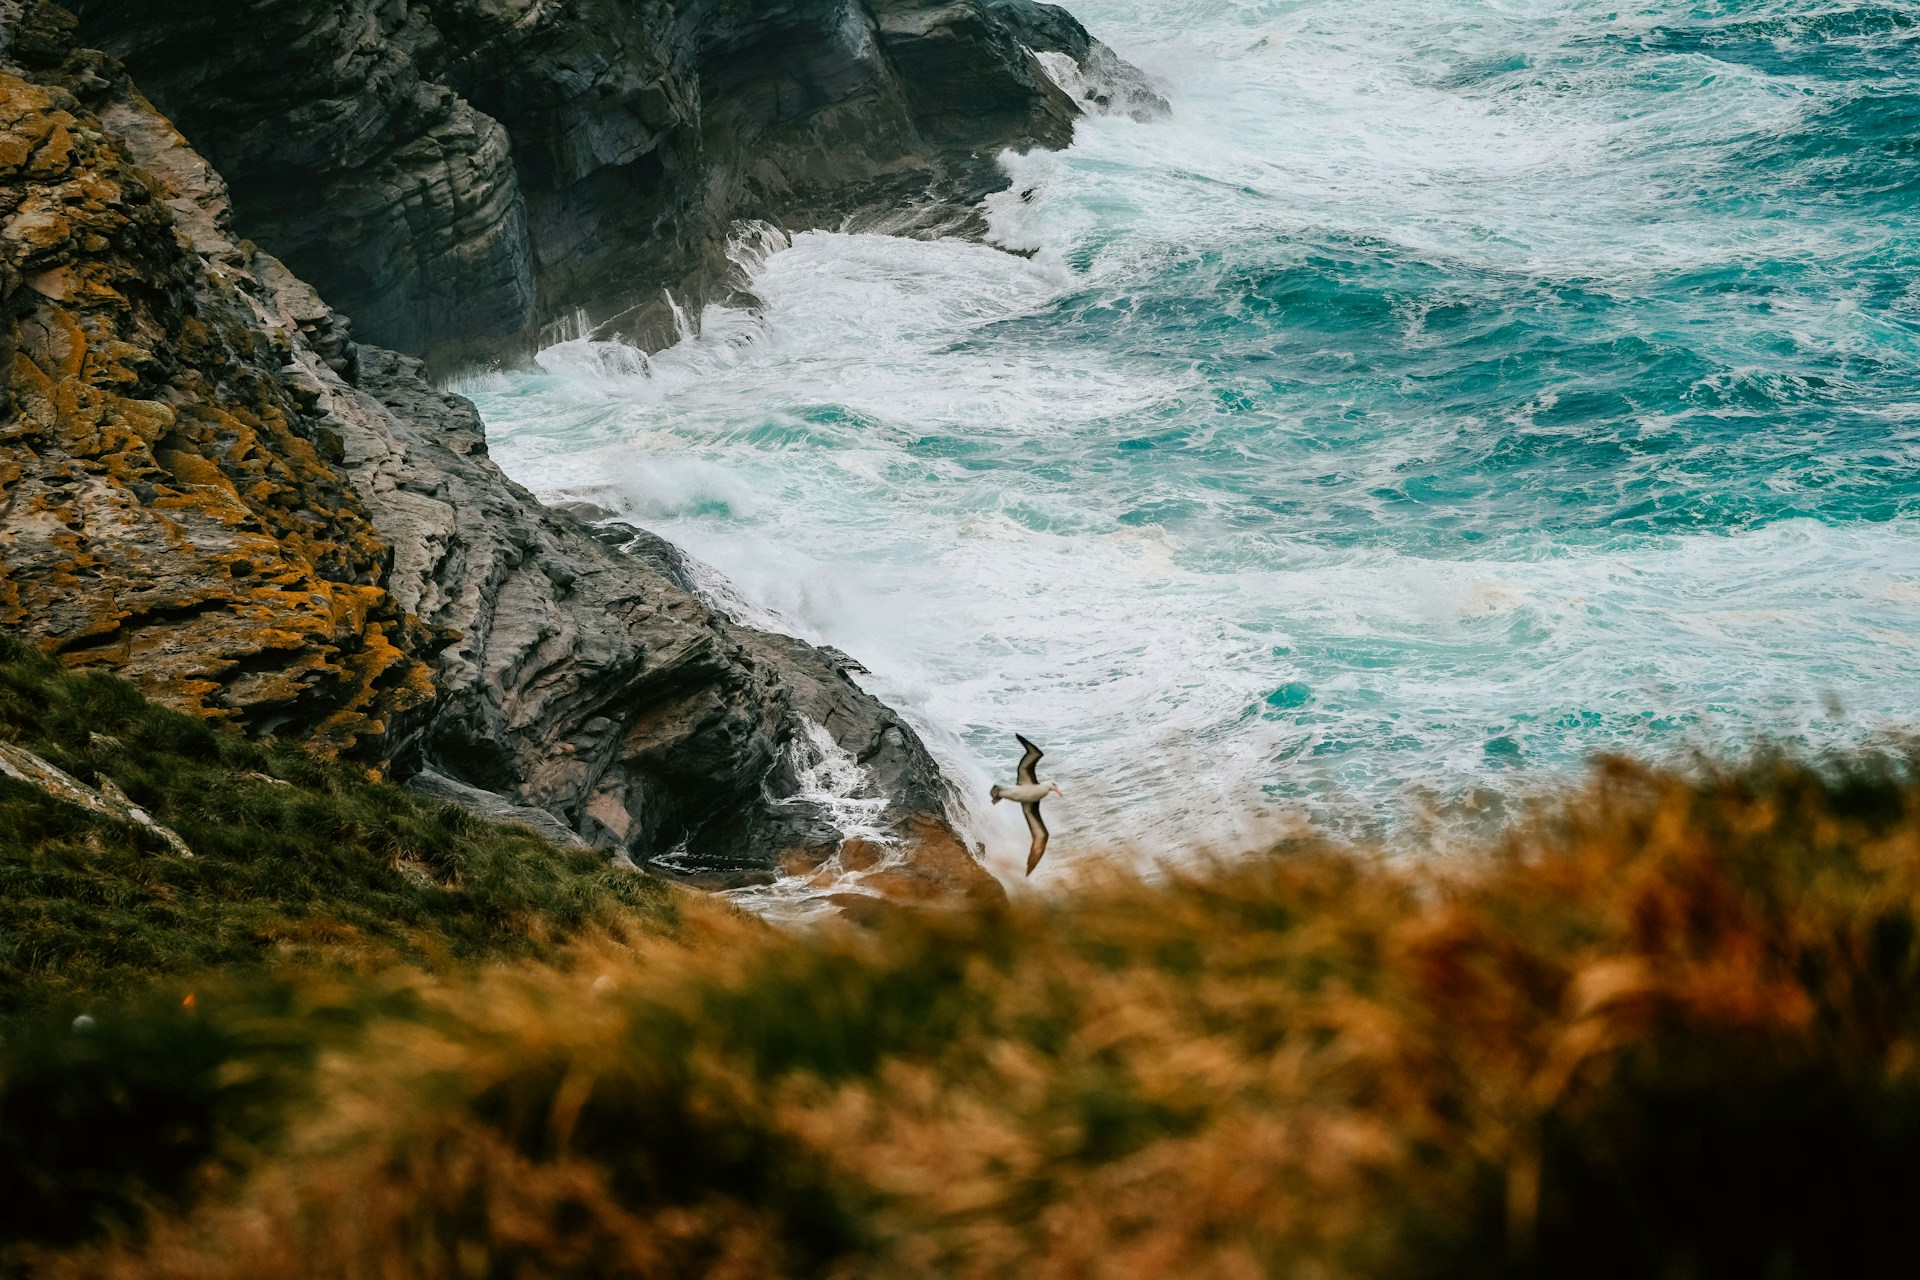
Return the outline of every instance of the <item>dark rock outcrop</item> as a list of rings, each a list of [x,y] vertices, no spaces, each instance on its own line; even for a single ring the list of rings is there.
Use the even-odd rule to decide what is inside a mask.
[[[728,884],[832,857],[846,833],[805,781],[828,757],[857,759],[880,826],[906,850],[895,869],[911,892],[998,893],[947,827],[945,784],[917,736],[849,679],[842,656],[735,624],[690,593],[678,555],[634,531],[610,534],[543,507],[493,466],[473,406],[430,386],[417,360],[348,342],[343,321],[283,265],[233,234],[225,184],[107,57],[69,48],[58,9],[0,0],[0,357],[7,373],[0,423],[0,620],[72,664],[117,670],[175,706],[378,762],[479,810],[534,810],[613,855]]]
[[[826,807],[803,796],[803,777],[828,753],[845,753],[865,768],[870,794],[887,799],[882,824],[904,837],[918,823],[945,832],[946,786],[916,735],[848,677],[849,661],[831,651],[738,625],[694,596],[676,551],[639,530],[596,528],[542,506],[487,458],[483,427],[470,402],[430,387],[417,359],[362,347],[357,386],[329,383],[328,399],[346,473],[396,550],[387,588],[405,611],[454,639],[435,661],[436,682],[444,691],[432,717],[402,750],[447,775],[559,815],[593,842],[676,872],[724,883],[771,874],[780,864],[831,856],[843,838]]]
[[[918,206],[920,224],[950,229],[974,218],[969,206],[1005,181],[993,159],[1003,148],[1065,145],[1081,109],[1151,110],[1158,102],[1140,79],[1061,9],[1029,0],[760,0],[750,5],[691,0],[217,0],[75,0],[85,38],[114,53],[231,183],[241,225],[354,320],[361,337],[429,358],[437,367],[531,352],[544,334],[589,332],[656,347],[741,283],[724,250],[734,221],[759,218],[787,229],[838,224],[857,213]]]

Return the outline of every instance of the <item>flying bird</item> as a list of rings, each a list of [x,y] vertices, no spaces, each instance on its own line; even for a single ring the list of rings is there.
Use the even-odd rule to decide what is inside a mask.
[[[1048,843],[1049,833],[1040,813],[1040,802],[1050,794],[1065,795],[1056,784],[1040,782],[1034,769],[1044,753],[1024,736],[1015,734],[1024,751],[1017,768],[1018,784],[1010,786],[993,786],[990,791],[992,802],[1010,800],[1021,804],[1031,836],[1031,844],[1026,874],[1030,876],[1043,857]]]

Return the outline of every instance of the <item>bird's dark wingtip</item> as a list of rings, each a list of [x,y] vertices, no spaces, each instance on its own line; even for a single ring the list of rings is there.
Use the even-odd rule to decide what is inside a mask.
[[[1028,739],[1022,734],[1016,733],[1015,736],[1020,745],[1027,750],[1038,751],[1039,749],[1032,741]]]

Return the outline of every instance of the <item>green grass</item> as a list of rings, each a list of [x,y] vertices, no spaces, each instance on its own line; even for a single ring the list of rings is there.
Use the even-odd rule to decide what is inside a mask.
[[[493,957],[535,956],[590,927],[670,927],[675,907],[663,882],[610,868],[600,853],[560,849],[520,828],[497,826],[381,781],[350,765],[321,762],[295,748],[264,746],[155,705],[124,681],[103,674],[71,674],[11,637],[0,637],[0,738],[26,748],[92,785],[105,776],[189,843],[197,857],[178,859],[151,832],[86,813],[21,783],[0,778],[0,1014],[55,1007],[71,1017],[107,997],[215,970],[231,975],[291,963],[369,971],[397,961],[432,967]]]

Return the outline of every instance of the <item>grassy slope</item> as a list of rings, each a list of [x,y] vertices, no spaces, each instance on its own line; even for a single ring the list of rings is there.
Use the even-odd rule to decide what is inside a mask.
[[[0,1209],[31,1224],[11,1237],[59,1244],[37,1274],[98,1277],[462,1276],[837,1277],[1793,1277],[1907,1274],[1920,1267],[1920,798],[1905,760],[1814,770],[1778,761],[1691,779],[1613,767],[1563,810],[1472,865],[1433,875],[1339,852],[1255,858],[1158,884],[1090,883],[1068,898],[976,913],[901,916],[869,934],[781,935],[690,901],[675,937],[587,940],[564,958],[346,983],[304,976],[209,994],[192,1011],[159,1001],[104,1007],[94,1033],[21,1023],[0,1062]],[[65,1244],[104,1222],[130,1221],[139,1195],[193,1206],[103,1245]],[[327,1047],[297,1090],[274,1083]],[[192,1170],[245,1170],[211,1184]]]
[[[131,685],[105,675],[68,675],[36,652],[0,636],[0,738],[25,747],[90,784],[105,776],[186,840],[199,856],[180,860],[152,835],[56,801],[27,785],[0,777],[0,1013],[58,1005],[69,1017],[105,996],[149,985],[158,977],[307,961],[364,970],[403,960],[429,964],[538,953],[585,927],[667,920],[673,909],[661,882],[610,869],[599,854],[559,850],[520,828],[492,826],[341,765],[322,764],[298,750],[262,747],[149,703]]]
[[[447,975],[488,959],[555,957],[564,943],[587,932],[608,938],[671,931],[684,895],[651,878],[611,869],[598,853],[558,849],[525,830],[491,824],[298,750],[265,747],[155,706],[128,683],[100,674],[71,675],[33,649],[0,635],[0,738],[26,748],[92,785],[107,777],[186,840],[197,856],[181,860],[148,831],[91,815],[11,779],[0,779],[0,1272],[9,1240],[76,1240],[190,1192],[207,1175],[255,1156],[309,1087],[319,1049],[353,1040],[366,1020],[408,1003],[369,980],[394,966]],[[75,1033],[71,1021],[83,1012],[97,1021],[91,1033]],[[203,1000],[226,1016],[198,1017]]]

